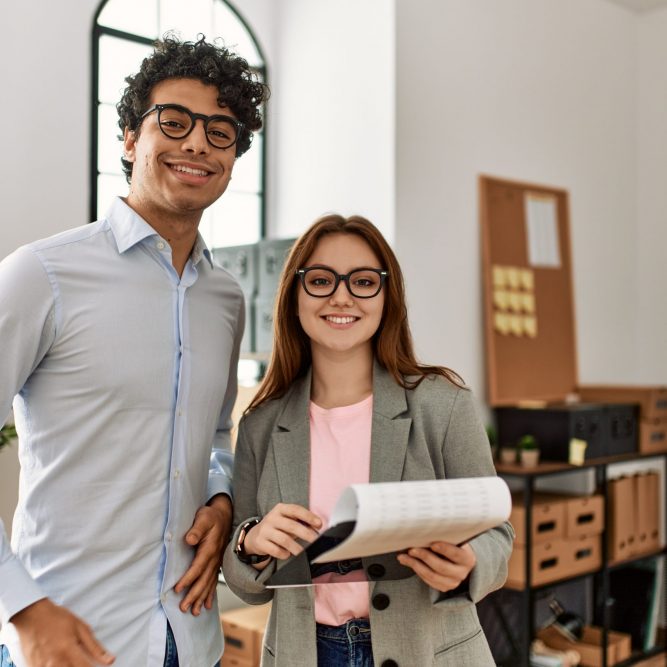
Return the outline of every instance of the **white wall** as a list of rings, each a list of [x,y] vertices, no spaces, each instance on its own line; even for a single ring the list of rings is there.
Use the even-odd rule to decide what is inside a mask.
[[[423,358],[451,365],[483,396],[484,379],[477,179],[480,173],[561,187],[569,190],[580,376],[581,381],[639,381],[637,323],[639,318],[637,262],[637,93],[637,20],[634,14],[601,0],[438,0],[397,0],[397,247],[407,275],[415,337]]]
[[[667,60],[667,9],[642,16],[639,22],[639,77],[638,92],[639,126],[637,187],[638,193],[637,265],[638,269],[638,372],[645,381],[663,383],[667,382],[667,352],[666,348],[667,326],[667,79],[665,75],[665,64]]]
[[[394,69],[394,3],[390,0],[336,0],[291,0],[280,4],[281,10],[277,15],[279,42],[272,74],[273,93],[268,120],[272,139],[272,177],[269,187],[269,231],[272,236],[284,237],[297,235],[323,213],[334,211],[347,215],[355,213],[367,216],[392,240],[394,229],[394,148],[395,144]]]

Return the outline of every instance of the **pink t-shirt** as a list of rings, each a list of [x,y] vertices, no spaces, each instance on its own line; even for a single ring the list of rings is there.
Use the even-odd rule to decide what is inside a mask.
[[[361,402],[348,406],[326,409],[310,402],[310,431],[311,453],[310,480],[310,509],[322,519],[324,528],[328,526],[329,519],[335,503],[343,489],[351,484],[368,482],[370,473],[371,432],[373,403],[371,395]],[[369,594],[367,581],[349,581],[360,576],[359,570],[345,575],[330,572],[317,579],[338,582],[314,586],[315,617],[317,622],[334,626],[340,625],[353,618],[369,618]]]

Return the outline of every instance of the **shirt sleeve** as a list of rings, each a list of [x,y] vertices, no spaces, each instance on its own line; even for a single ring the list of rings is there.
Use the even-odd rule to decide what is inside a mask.
[[[211,454],[207,494],[209,501],[213,496],[223,493],[232,498],[232,483],[233,457],[231,445],[232,412],[236,401],[238,384],[237,375],[237,369],[245,323],[245,306],[243,297],[241,296],[235,336],[230,361],[228,380]]]
[[[0,424],[5,422],[14,397],[20,391],[51,345],[55,335],[55,300],[49,278],[39,259],[30,248],[25,247],[18,250],[0,263]],[[0,625],[5,625],[14,614],[46,596],[11,550],[4,527],[0,520]]]

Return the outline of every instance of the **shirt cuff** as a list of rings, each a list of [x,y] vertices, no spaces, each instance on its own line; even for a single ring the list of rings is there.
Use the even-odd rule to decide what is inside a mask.
[[[209,475],[207,487],[207,502],[216,495],[221,494],[225,494],[229,496],[232,501],[233,499],[231,481],[227,475],[223,473],[213,473]]]
[[[40,587],[29,574],[17,558],[12,557],[0,566],[0,626],[5,626],[14,615],[37,601],[47,597]]]

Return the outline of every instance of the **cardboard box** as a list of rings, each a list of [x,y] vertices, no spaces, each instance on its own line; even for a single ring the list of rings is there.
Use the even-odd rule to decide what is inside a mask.
[[[531,577],[531,585],[538,586],[569,576],[570,572],[567,567],[568,557],[568,550],[563,540],[556,540],[549,542],[534,544],[532,548]],[[524,589],[526,584],[525,577],[526,551],[524,546],[515,544],[508,565],[508,575],[505,587],[515,589]]]
[[[622,477],[609,481],[610,522],[608,528],[608,552],[610,561],[615,562],[624,560],[632,556],[636,550],[635,542],[636,532],[635,520],[636,515],[635,502],[635,483],[633,477]]]
[[[643,453],[657,453],[667,451],[667,421],[663,420],[659,421],[641,420],[639,427],[639,451]]]
[[[566,571],[566,576],[574,576],[598,570],[602,566],[601,543],[601,537],[598,535],[586,536],[564,541],[565,552],[563,558],[563,566]]]
[[[599,534],[603,531],[604,525],[604,497],[599,494],[589,496],[579,496],[567,499],[565,517],[566,518],[564,535],[567,539],[571,539]]]
[[[259,606],[251,606],[224,612],[220,616],[225,641],[225,645],[222,663],[222,667],[258,667],[261,661],[263,637],[271,606],[270,603]]]
[[[635,544],[635,552],[639,554],[658,551],[660,547],[659,530],[660,513],[659,500],[659,475],[654,472],[636,474],[634,478],[635,486],[634,490],[636,502],[636,518],[637,534]]]
[[[578,387],[578,392],[582,401],[593,402],[618,403],[635,403],[640,405],[640,419],[647,420],[667,419],[667,387],[659,386],[586,385]]]
[[[580,653],[581,657],[580,667],[599,667],[603,664],[602,629],[594,626],[584,626],[584,632],[581,640],[574,642],[569,641],[553,627],[548,627],[538,631],[537,636],[550,647],[559,650],[573,649]],[[612,666],[629,658],[631,654],[631,638],[629,634],[609,631],[607,649],[607,665]]]
[[[532,510],[532,520],[531,535],[533,544],[553,541],[564,536],[565,524],[566,499],[559,496],[536,494],[533,501]],[[513,496],[513,502],[510,520],[515,531],[515,545],[524,545],[526,541],[526,515],[525,506],[521,495]]]

